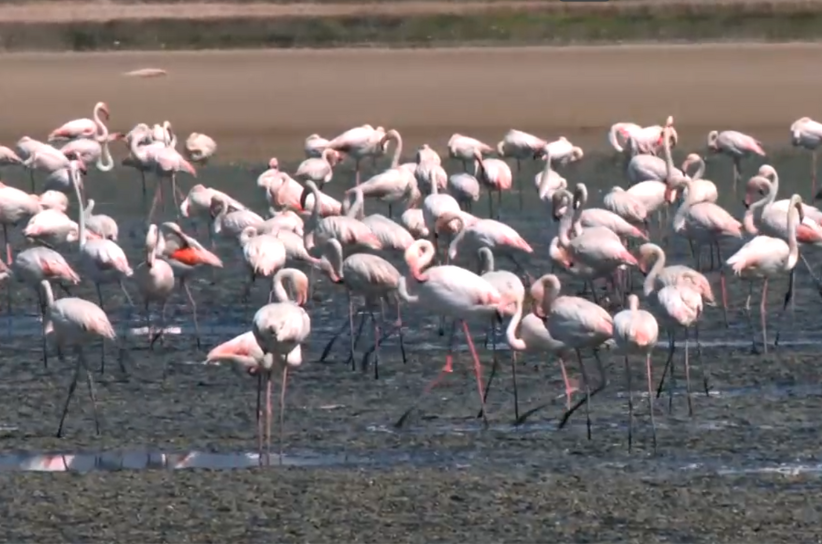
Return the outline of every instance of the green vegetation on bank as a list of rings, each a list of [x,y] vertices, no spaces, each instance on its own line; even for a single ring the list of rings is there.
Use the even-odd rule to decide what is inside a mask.
[[[626,6],[617,2],[570,9],[507,9],[503,7],[461,14],[365,15],[330,17],[250,17],[215,19],[157,19],[59,23],[0,23],[0,45],[7,50],[123,50],[325,47],[369,45],[396,47],[418,47],[460,45],[494,45],[561,44],[645,41],[699,41],[752,40],[771,41],[814,40],[822,38],[822,6],[817,4],[780,2],[773,4],[692,4],[680,3]]]

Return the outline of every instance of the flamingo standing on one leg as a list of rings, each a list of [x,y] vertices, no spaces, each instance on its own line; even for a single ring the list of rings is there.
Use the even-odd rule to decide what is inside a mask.
[[[811,151],[812,195],[816,195],[817,175],[817,150],[822,143],[822,123],[815,121],[808,117],[803,117],[795,121],[791,126],[791,144],[795,147],[800,147]]]
[[[160,307],[160,333],[156,336],[160,337],[165,329],[165,312],[168,299],[173,291],[175,284],[174,272],[170,264],[164,260],[156,258],[162,251],[160,247],[163,239],[158,228],[155,224],[150,224],[145,242],[146,258],[144,262],[139,264],[134,270],[134,279],[143,298],[150,347],[153,347],[155,336],[152,331],[149,309],[152,302],[156,302]]]
[[[651,355],[658,338],[659,326],[653,315],[647,311],[639,309],[639,299],[634,293],[628,296],[628,308],[616,314],[613,318],[613,337],[618,349],[624,352],[625,369],[628,392],[629,420],[628,440],[629,452],[632,448],[633,438],[633,397],[631,383],[631,371],[629,361],[629,355],[634,353],[645,355],[649,410],[653,435],[653,446],[656,451],[656,431],[654,417],[652,372]]]
[[[417,280],[417,295],[409,294],[405,277],[401,277],[398,291],[402,299],[412,304],[419,304],[434,314],[452,317],[454,321],[452,326],[446,363],[438,377],[427,386],[420,399],[438,383],[446,373],[452,372],[452,353],[457,321],[460,321],[474,361],[474,371],[483,412],[483,420],[487,422],[483,391],[481,364],[472,339],[466,320],[475,317],[486,321],[497,313],[505,312],[511,301],[502,297],[497,289],[474,273],[460,267],[449,265],[435,266],[422,271],[430,265],[435,256],[435,247],[429,240],[418,240],[405,252],[405,259],[412,276]],[[401,426],[407,417],[416,406],[419,400],[401,416],[396,425]]]

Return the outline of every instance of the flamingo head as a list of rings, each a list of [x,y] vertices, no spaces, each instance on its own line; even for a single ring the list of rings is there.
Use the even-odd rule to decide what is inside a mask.
[[[279,162],[277,157],[273,157],[268,161],[268,165],[269,169],[272,169],[279,170]]]
[[[107,122],[110,118],[110,111],[108,106],[106,102],[101,102],[97,104],[100,111],[104,116]]]

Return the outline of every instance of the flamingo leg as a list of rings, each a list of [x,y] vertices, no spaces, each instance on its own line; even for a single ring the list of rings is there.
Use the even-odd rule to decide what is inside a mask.
[[[657,391],[655,397],[660,398],[664,385],[666,377],[672,364],[675,348],[674,340],[670,331],[666,331],[668,337],[669,345],[668,354],[661,378],[659,383],[657,387]]]
[[[576,352],[582,375],[584,384],[585,394],[584,405],[585,403],[586,422],[587,436],[590,441],[592,439],[590,413],[590,406],[591,390],[589,377],[584,365],[580,351],[577,348]],[[572,410],[566,412],[566,414],[560,424],[561,429],[567,422],[574,408],[572,406]]]
[[[360,167],[360,160],[358,157],[355,161],[355,183],[357,187],[360,183],[361,176]]]
[[[354,314],[353,302],[350,290],[346,290],[348,300],[349,316],[349,359],[352,366],[352,370],[355,370],[354,356],[355,350],[355,345],[353,323],[353,312]],[[364,323],[364,315],[361,319],[361,324]]]
[[[671,352],[670,369],[670,379],[668,389],[668,412],[670,415],[673,411],[673,401],[675,386],[675,362],[674,358],[676,330],[672,329],[670,332]]]
[[[445,376],[453,372],[453,347],[456,334],[456,327],[457,323],[454,319],[452,322],[445,365],[444,365],[435,379],[429,383],[414,403],[398,420],[395,424],[395,428],[400,428],[411,413],[417,407],[419,403],[436,385],[440,383]]]
[[[283,463],[284,428],[284,420],[285,404],[288,372],[288,368],[287,364],[284,364],[281,386],[279,420],[279,464],[282,465]]]
[[[624,362],[626,381],[626,385],[628,392],[628,449],[630,453],[632,451],[634,422],[633,405],[631,381],[631,374],[628,356],[624,356]]]
[[[483,394],[483,403],[487,402],[487,398],[490,391],[491,384],[492,384],[498,370],[498,359],[496,355],[496,343],[495,338],[492,345],[493,353],[493,357],[492,368],[487,381],[485,387]],[[481,408],[477,415],[477,418],[481,418],[485,411]]]
[[[270,466],[270,459],[271,429],[272,415],[271,392],[272,388],[271,379],[271,373],[270,371],[266,373],[266,455],[265,453],[266,461],[265,465]]]
[[[102,293],[101,287],[100,283],[95,283],[95,287],[97,292],[99,305],[101,309],[105,310]],[[100,373],[103,374],[105,370],[105,343],[101,341],[101,358]]]
[[[692,398],[690,386],[690,373],[689,350],[689,329],[685,326],[685,369],[686,389],[689,417],[693,417],[693,413]]]
[[[468,326],[465,320],[462,320],[462,325],[469,349],[472,355],[474,363],[474,371],[477,382],[478,392],[483,412],[483,423],[487,426],[487,412],[485,404],[485,400],[483,394],[483,390],[482,369],[480,360],[478,355]]]
[[[752,296],[753,282],[749,282],[749,291],[746,300],[745,308],[745,312],[749,326],[749,328],[751,335],[752,345],[751,350],[753,354],[758,353],[756,342],[756,332],[754,327],[752,314],[750,304]]]
[[[4,222],[3,227],[4,240],[6,249],[6,261],[9,267],[13,262],[11,245],[9,241],[7,229],[9,228]]]
[[[518,362],[518,356],[517,352],[512,350],[511,359],[512,376],[512,380],[514,399],[515,419],[519,419],[518,393],[517,382],[517,373],[516,369]]]
[[[97,404],[94,381],[91,371],[90,371],[86,362],[82,347],[78,346],[77,349],[77,354],[86,374],[87,383],[89,390],[89,394],[92,404],[93,412],[95,423],[95,431],[98,436],[100,433],[100,428]]]
[[[734,194],[736,194],[738,180],[740,179],[741,175],[741,159],[737,157],[733,157],[733,172],[734,176],[733,181],[733,186]]]
[[[767,298],[768,278],[764,279],[760,307],[760,313],[762,333],[763,347],[763,353],[767,355],[767,332],[766,328],[767,322],[767,310],[766,306]]]
[[[82,363],[78,356],[75,365],[75,370],[65,403],[56,435],[57,438],[61,438],[65,419],[68,413],[70,402],[76,388]],[[61,360],[62,356],[60,356]]]
[[[181,277],[181,283],[187,296],[190,305],[195,331],[196,346],[198,350],[201,349],[201,340],[199,327],[197,315],[197,307],[188,285],[186,281]]]
[[[153,199],[148,213],[147,220],[147,225],[149,225],[153,222],[153,218],[157,208],[158,203],[162,200],[162,186],[159,181],[156,186]]]
[[[653,400],[653,388],[652,373],[651,354],[649,351],[646,355],[646,369],[648,393],[648,397],[649,411],[652,428],[653,446],[655,453],[657,448],[657,442]]]
[[[707,366],[707,362],[702,358],[701,346],[699,338],[699,325],[697,321],[694,327],[696,346],[697,344],[697,356],[700,362],[700,367],[702,372],[704,393],[705,392],[706,397],[710,395],[710,388],[709,384],[710,374]]]
[[[784,314],[790,301],[793,302],[795,297],[793,296],[794,290],[794,281],[795,273],[794,275],[795,268],[791,270],[790,277],[789,288],[785,295],[783,305],[777,317],[777,327],[774,346],[777,347],[779,342],[782,322]]]
[[[263,463],[263,436],[264,432],[263,427],[262,396],[263,372],[261,368],[258,368],[257,375],[256,415],[258,447],[258,462],[261,467]]]
[[[341,336],[345,329],[348,324],[351,330],[351,334],[353,334],[353,324],[349,325],[349,320],[345,320],[342,324],[337,332],[328,342],[324,348],[318,362],[324,362],[326,358],[330,352],[337,339]],[[349,319],[353,319],[350,315]]]
[[[41,341],[43,357],[44,368],[48,369],[48,355],[46,329],[45,303],[43,299],[43,295],[40,289],[36,289],[38,300],[38,307],[40,316],[42,320],[42,341]]]
[[[379,323],[374,314],[373,311],[369,311],[370,316],[374,329],[375,348],[374,375],[374,379],[379,379],[379,374],[378,370],[379,364],[379,349],[381,341],[381,336],[380,327]]]
[[[562,358],[559,359],[561,372],[565,388],[566,410],[570,410],[571,408],[572,395],[575,390],[571,385],[568,375],[566,366]]]

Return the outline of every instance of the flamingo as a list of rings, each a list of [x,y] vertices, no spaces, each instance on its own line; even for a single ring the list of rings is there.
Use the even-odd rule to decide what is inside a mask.
[[[285,265],[287,255],[284,244],[277,236],[270,234],[260,234],[254,226],[247,226],[242,230],[239,240],[242,248],[244,260],[250,273],[250,278],[243,292],[241,300],[247,301],[253,284],[257,277],[273,277],[275,273]],[[274,293],[273,284],[269,296],[270,303]]]
[[[35,290],[39,299],[38,312],[41,316],[45,314],[43,294],[40,288],[40,283],[45,280],[59,282],[64,281],[75,285],[80,282],[80,277],[72,268],[61,254],[49,248],[37,246],[29,248],[20,252],[14,262],[10,264],[11,272],[13,276]],[[43,328],[42,341],[42,348],[44,364],[47,368],[47,359],[46,330]],[[11,319],[11,297],[10,286],[7,286],[7,313]]]
[[[620,238],[629,238],[643,240],[647,240],[647,235],[636,226],[630,223],[615,213],[602,208],[587,208],[588,196],[587,186],[583,183],[577,183],[575,189],[575,193],[577,212],[577,220],[583,228],[601,227],[610,230]]]
[[[603,199],[603,205],[605,209],[616,214],[630,223],[647,225],[648,211],[641,200],[626,191],[620,187],[615,186],[607,193]]]
[[[616,151],[622,153],[630,146],[634,146],[639,153],[655,155],[659,151],[663,126],[656,125],[645,127],[629,122],[618,122],[611,126],[608,135],[609,142]],[[669,116],[666,121],[666,125],[673,126],[673,117]],[[672,133],[674,146],[678,139],[675,129]],[[619,136],[626,140],[625,144],[620,143]]]
[[[185,234],[177,223],[167,222],[161,226],[165,234],[162,244],[162,248],[159,252],[173,268],[175,277],[179,279],[180,286],[184,289],[190,304],[195,331],[197,348],[200,349],[201,343],[197,315],[197,307],[186,280],[199,266],[208,266],[216,268],[223,268],[223,263],[215,254],[205,248],[193,238]]]
[[[379,347],[384,338],[381,334],[379,322],[374,315],[373,307],[377,302],[381,305],[385,301],[397,307],[398,319],[395,326],[399,336],[403,359],[405,363],[405,350],[401,319],[399,319],[399,298],[398,291],[401,274],[393,265],[380,256],[366,253],[354,253],[343,260],[342,246],[338,240],[332,238],[327,241],[323,249],[323,268],[332,282],[345,285],[348,297],[348,323],[350,342],[349,359],[354,370],[354,351],[355,347],[353,295],[363,296],[365,300],[365,309],[374,327],[374,351],[375,355],[374,378],[378,379]],[[344,325],[340,330],[328,343],[323,351],[323,355],[327,354],[344,328]]]
[[[0,146],[0,166],[17,165],[22,165],[23,160],[15,151],[5,146]]]
[[[361,187],[363,196],[377,198],[389,204],[389,216],[393,216],[393,203],[405,199],[409,199],[416,185],[413,174],[409,174],[406,170],[400,167],[400,162],[403,146],[402,138],[398,131],[391,129],[385,133],[379,143],[379,147],[384,147],[388,141],[393,141],[395,145],[391,165],[388,169],[370,178],[361,185],[357,183],[357,188]],[[346,194],[351,194],[350,189]]]
[[[362,186],[346,191],[346,196],[353,195],[355,201],[350,205],[350,200],[346,200],[343,205],[343,211],[345,215],[356,218],[365,224],[379,240],[383,250],[390,251],[397,251],[402,253],[413,243],[414,239],[410,233],[403,227],[391,219],[380,214],[371,214],[364,217],[364,198],[361,190]]]
[[[510,168],[503,160],[494,158],[484,159],[482,157],[481,151],[477,149],[474,156],[475,160],[476,170],[475,176],[480,183],[488,189],[489,193],[489,217],[493,216],[493,202],[491,196],[491,191],[496,191],[498,195],[497,204],[497,217],[498,219],[501,206],[501,195],[503,190],[510,190],[512,186],[512,174]],[[522,209],[522,203],[523,195],[521,190],[519,193],[520,209]]]
[[[247,227],[261,228],[265,221],[260,215],[248,209],[232,210],[230,203],[219,194],[212,194],[211,214],[213,218],[212,230],[214,234],[218,234],[231,239],[237,239]]]
[[[723,208],[712,202],[700,201],[696,200],[700,197],[697,191],[690,190],[694,181],[685,176],[674,178],[671,161],[667,161],[668,177],[668,183],[666,189],[666,196],[670,195],[671,191],[684,186],[687,190],[687,195],[677,211],[673,220],[673,228],[675,233],[688,239],[699,270],[701,246],[707,244],[711,250],[710,255],[713,264],[713,252],[712,247],[716,247],[720,262],[722,261],[719,240],[725,237],[741,238],[741,224]],[[670,156],[669,137],[663,137],[666,156]],[[724,286],[724,272],[721,272],[721,280]]]
[[[355,173],[356,185],[359,185],[361,177],[361,170],[360,166],[362,159],[369,157],[374,157],[381,156],[384,152],[383,146],[385,133],[382,127],[374,128],[368,124],[350,129],[329,141],[325,147],[348,155],[355,159]]]
[[[315,206],[305,228],[305,247],[311,252],[315,247],[322,248],[328,239],[335,238],[349,248],[364,247],[378,251],[381,247],[381,243],[371,230],[363,223],[355,218],[344,216],[330,216],[319,220],[319,208]],[[320,198],[320,191],[314,182],[307,180],[305,187],[314,197],[314,201],[318,202]],[[303,203],[307,197],[307,193],[303,193]]]
[[[117,223],[112,217],[104,214],[99,214],[93,215],[93,210],[96,202],[92,199],[88,199],[85,210],[82,212],[86,220],[87,229],[101,238],[105,238],[116,242],[118,238],[119,230]]]
[[[426,223],[423,210],[419,208],[409,208],[402,213],[400,220],[400,224],[410,232],[415,239],[427,238],[431,235]]]
[[[475,255],[478,249],[482,247],[487,247],[510,258],[518,268],[523,269],[515,257],[518,253],[533,254],[533,249],[528,243],[516,230],[504,223],[490,219],[481,219],[470,225],[466,225],[463,216],[455,214],[446,214],[441,216],[439,222],[445,224],[455,220],[459,225],[458,233],[452,240],[449,246],[448,255],[449,259],[453,261],[457,256],[459,250],[463,248],[468,254]]]
[[[553,195],[556,191],[567,187],[567,180],[552,169],[553,156],[548,148],[546,147],[543,155],[544,163],[542,171],[535,176],[535,182],[540,200],[546,202],[551,201]]]
[[[298,214],[291,210],[285,210],[276,212],[265,221],[258,229],[258,233],[267,234],[275,233],[281,231],[288,231],[296,234],[302,237],[304,233],[304,221]]]
[[[58,211],[65,212],[68,208],[68,199],[65,193],[52,190],[47,190],[39,195],[40,204],[43,209],[53,209]]]
[[[766,302],[768,283],[771,278],[781,277],[790,273],[797,264],[799,257],[799,251],[796,234],[798,226],[804,218],[801,205],[802,201],[800,195],[794,194],[789,201],[789,207],[787,211],[788,235],[787,243],[784,239],[763,235],[756,236],[748,242],[726,261],[726,265],[732,269],[735,275],[739,276],[751,282],[746,304],[746,312],[750,318],[750,303],[753,279],[763,278],[763,284],[760,308],[762,332],[763,350],[767,354]],[[778,344],[779,335],[777,331],[775,345]],[[755,339],[752,348],[756,349]]]
[[[430,188],[432,184],[436,184],[440,190],[446,189],[448,184],[448,175],[442,165],[432,161],[424,161],[419,163],[415,166],[413,174],[416,182],[416,186],[423,192],[431,192]]]
[[[531,291],[533,299],[542,301],[541,306],[536,309],[537,316],[544,318],[545,327],[550,336],[576,352],[582,374],[585,390],[586,421],[588,438],[591,439],[590,399],[605,387],[606,377],[598,356],[595,352],[601,382],[592,392],[590,382],[582,360],[581,350],[587,348],[595,349],[613,337],[613,321],[609,313],[596,304],[579,297],[559,295],[561,287],[559,279],[554,274],[546,274],[532,284]],[[559,428],[564,426],[579,404],[566,411]]]
[[[522,194],[521,176],[522,160],[527,159],[533,160],[542,150],[548,146],[548,142],[529,133],[514,129],[510,129],[505,135],[503,139],[497,145],[497,153],[502,158],[512,158],[516,159],[517,170],[516,175],[518,182],[518,189]],[[520,204],[522,204],[522,198],[520,198]]]
[[[262,388],[263,374],[266,382],[266,435],[270,450],[271,404],[271,375],[275,365],[282,366],[282,376],[280,402],[280,461],[282,461],[283,431],[286,387],[289,368],[295,368],[301,365],[302,361],[301,345],[306,341],[311,331],[310,317],[302,307],[295,302],[285,301],[267,304],[257,311],[252,322],[252,332],[264,354],[261,367],[258,371],[261,377],[258,382],[258,395]],[[303,302],[306,296],[307,285],[301,289]]]
[[[327,148],[322,151],[321,157],[317,158],[312,157],[306,159],[300,164],[293,176],[298,179],[309,179],[315,182],[322,189],[325,183],[330,182],[333,176],[333,168],[336,164],[337,151]]]
[[[494,255],[492,250],[488,247],[480,247],[477,252],[480,268],[480,277],[496,288],[503,298],[515,301],[502,313],[502,317],[515,317],[517,310],[517,304],[522,305],[525,294],[525,288],[521,280],[512,272],[495,269]],[[484,397],[487,401],[487,395],[496,372],[498,362],[496,354],[496,323],[493,317],[490,324],[490,334],[492,341],[492,350],[494,357],[494,364],[485,390]],[[512,352],[512,370],[515,390],[516,392],[516,352]],[[519,419],[518,401],[515,393],[515,418]],[[488,342],[489,332],[486,330],[486,348]]]
[[[433,261],[435,254],[434,244],[427,240],[418,240],[405,252],[405,259],[411,273],[417,284],[417,293],[413,295],[409,294],[406,277],[401,277],[399,281],[398,293],[405,302],[422,306],[432,313],[453,318],[448,351],[446,362],[439,375],[424,391],[420,399],[440,381],[446,373],[452,372],[452,353],[457,321],[460,321],[473,358],[476,381],[482,409],[483,420],[487,422],[483,391],[481,365],[466,320],[473,318],[481,318],[486,321],[498,312],[505,312],[511,301],[502,297],[497,289],[477,275],[465,269],[451,265],[435,266],[423,271]],[[417,402],[401,416],[396,425],[400,427],[416,406]]]
[[[58,210],[46,209],[32,216],[23,231],[23,235],[28,239],[50,246],[58,246],[63,244],[77,241],[79,238],[79,228],[77,223],[69,218],[66,214]]]
[[[737,131],[729,130],[721,132],[714,130],[708,133],[707,143],[708,151],[712,153],[720,153],[728,155],[732,158],[734,176],[733,187],[735,193],[737,182],[741,176],[741,160],[752,155],[757,155],[763,157],[766,155],[761,142],[746,134]]]
[[[462,163],[464,171],[468,172],[468,162],[476,160],[476,154],[484,155],[492,153],[496,150],[490,146],[474,138],[462,135],[458,133],[454,133],[450,138],[447,145],[448,149],[448,154],[450,158],[460,160]]]
[[[303,214],[311,214],[316,206],[321,217],[340,215],[342,203],[323,192],[318,191],[317,197],[298,182],[285,174],[281,174],[281,183],[272,183],[268,189],[268,198],[271,205],[275,210],[291,209]],[[305,201],[301,200],[305,193]]]
[[[217,149],[217,144],[212,138],[205,134],[192,132],[185,141],[184,149],[184,153],[187,159],[193,163],[204,165],[213,157]]]
[[[415,160],[416,163],[419,164],[423,162],[430,162],[436,164],[441,164],[441,159],[438,153],[427,144],[422,144],[418,149],[416,153]]]
[[[669,343],[669,351],[663,374],[663,380],[670,367],[671,379],[671,384],[669,388],[669,410],[672,402],[673,380],[673,360],[675,349],[676,333],[679,328],[685,329],[685,361],[686,381],[689,415],[693,413],[690,385],[689,340],[689,328],[696,325],[702,313],[703,305],[701,289],[690,280],[682,278],[675,283],[669,284],[657,290],[657,276],[662,272],[664,265],[664,258],[658,259],[655,265],[647,276],[643,284],[644,296],[648,299],[650,308],[658,323],[667,331]],[[706,395],[709,395],[707,373],[703,372],[704,376],[703,380]]]
[[[575,146],[564,136],[560,136],[558,139],[547,143],[542,149],[538,151],[538,155],[549,153],[551,157],[552,162],[556,162],[562,165],[579,161],[584,157],[584,153],[581,147]]]
[[[159,228],[154,224],[150,224],[145,241],[145,261],[137,265],[134,270],[134,280],[143,299],[149,340],[152,348],[155,341],[165,333],[165,312],[168,300],[175,286],[174,272],[169,262],[157,257],[161,250],[160,245],[164,243]],[[160,329],[156,336],[153,334],[149,309],[152,302],[157,303],[160,307]]]
[[[53,331],[55,339],[59,348],[58,357],[63,360],[62,352],[65,348],[73,347],[77,356],[75,370],[56,435],[60,439],[70,402],[75,390],[81,369],[85,370],[94,413],[96,434],[100,432],[93,378],[86,361],[83,346],[99,338],[112,340],[116,336],[113,328],[106,314],[100,307],[89,301],[74,297],[63,298],[55,301],[50,282],[44,279],[40,284],[45,302],[45,311],[44,330]]]
[[[256,417],[260,463],[263,459],[264,418],[261,407],[262,385],[264,374],[273,370],[270,365],[267,369],[265,354],[257,340],[253,331],[248,331],[236,337],[213,348],[207,355],[206,362],[210,364],[218,364],[225,362],[237,364],[249,374],[258,376]],[[308,295],[308,278],[299,270],[287,268],[283,268],[274,275],[275,295],[277,302],[284,303],[290,302],[302,305]],[[290,298],[283,283],[287,280],[298,295],[295,299]],[[270,420],[270,410],[267,418]]]
[[[327,147],[330,141],[317,134],[310,134],[305,140],[304,150],[306,158],[315,157],[320,158],[323,152]],[[341,162],[342,158],[342,154],[335,151],[334,158],[335,162]]]
[[[808,117],[802,117],[793,123],[790,128],[791,134],[791,142],[792,146],[802,148],[811,151],[812,195],[816,195],[817,175],[817,149],[822,143],[822,123],[814,120]]]
[[[13,262],[11,246],[8,235],[8,227],[15,227],[23,221],[27,221],[33,216],[42,210],[39,199],[36,195],[32,195],[18,189],[6,185],[0,182],[0,224],[2,224],[4,239],[6,250],[6,263],[10,264]]]
[[[629,354],[639,354],[645,356],[649,411],[652,426],[653,446],[656,451],[656,430],[654,418],[652,374],[651,356],[658,337],[659,329],[657,321],[651,313],[639,308],[639,299],[637,295],[631,293],[628,298],[628,308],[616,314],[613,318],[613,338],[618,349],[624,352],[624,358],[628,395],[629,416],[628,439],[629,452],[632,448],[633,436],[633,396],[631,384],[631,371],[629,361]]]
[[[64,124],[51,132],[48,137],[48,141],[60,139],[93,138],[99,134],[105,126],[100,117],[101,112],[104,115],[107,122],[110,117],[109,109],[106,103],[100,101],[94,105],[92,119],[85,118],[72,120]]]
[[[477,179],[472,175],[464,172],[451,175],[447,182],[448,191],[460,205],[461,209],[463,208],[471,213],[473,207],[473,203],[479,200],[480,194],[480,185]]]
[[[92,138],[81,138],[70,141],[60,148],[60,152],[70,159],[74,159],[82,161],[86,165],[94,163],[97,169],[104,172],[110,171],[114,168],[114,163],[109,148],[109,142],[119,140],[123,138],[122,133],[116,133],[110,134],[106,126],[102,125],[102,133]]]

